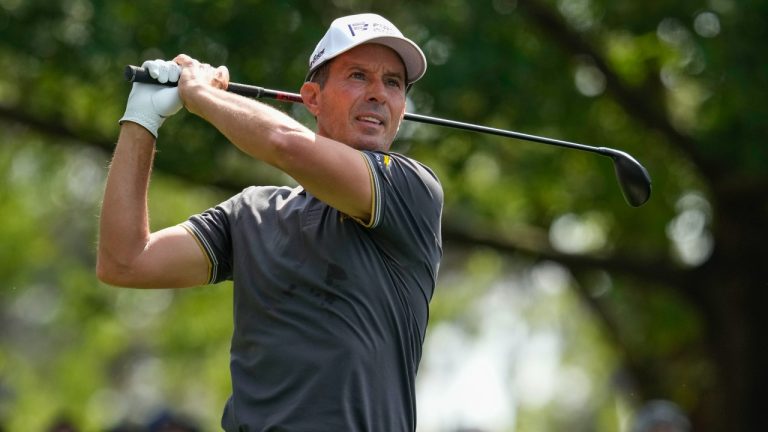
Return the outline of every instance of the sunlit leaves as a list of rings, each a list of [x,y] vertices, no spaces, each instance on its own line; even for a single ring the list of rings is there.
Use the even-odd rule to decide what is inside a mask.
[[[527,15],[523,0],[412,2],[337,1],[333,2],[138,1],[128,2],[0,0],[0,108],[4,109],[0,131],[0,321],[0,419],[9,430],[42,430],[47,422],[64,411],[89,430],[102,430],[122,419],[146,416],[146,400],[166,402],[198,414],[209,430],[217,427],[221,404],[230,391],[227,359],[232,286],[228,285],[175,292],[120,291],[97,283],[93,274],[98,209],[109,153],[101,150],[116,139],[117,126],[130,86],[121,79],[124,65],[186,52],[212,64],[227,64],[234,81],[294,91],[303,83],[308,56],[326,26],[335,16],[373,8],[387,16],[423,47],[430,63],[427,75],[411,90],[409,111],[627,151],[647,167],[654,182],[651,200],[639,209],[625,205],[609,158],[522,141],[426,125],[404,125],[395,148],[429,165],[440,177],[445,193],[445,230],[459,229],[534,249],[632,264],[652,262],[691,272],[710,266],[718,255],[740,260],[745,246],[763,231],[747,227],[740,207],[765,215],[766,129],[768,79],[764,57],[754,45],[766,39],[766,3],[725,0],[662,2],[591,0],[542,0],[538,1],[573,31],[568,37],[554,35]],[[650,387],[693,406],[700,388],[713,382],[713,370],[699,351],[707,336],[702,319],[683,296],[606,271],[577,273],[557,264],[501,254],[490,248],[463,248],[448,244],[431,310],[441,350],[509,349],[508,378],[520,369],[521,399],[515,422],[519,430],[575,430],[576,419],[584,430],[615,430],[630,408],[619,395],[629,391],[614,374],[618,364],[647,363],[659,370],[659,377],[641,377]],[[154,229],[175,224],[249,184],[292,183],[284,175],[246,158],[209,125],[191,114],[180,113],[164,123],[149,201]],[[750,275],[749,271],[728,266],[713,270],[722,280],[680,278],[699,292],[726,286],[729,276]],[[621,99],[616,88],[634,93],[653,119],[636,114],[638,106]],[[610,326],[582,302],[598,301],[618,325]],[[302,108],[274,103],[311,126],[313,122]],[[675,132],[690,140],[691,149],[675,143]],[[503,417],[490,402],[483,412]],[[658,268],[650,265],[645,276],[655,278]],[[572,47],[583,41],[593,54]],[[425,358],[425,372],[435,359]],[[489,365],[473,357],[472,365]]]

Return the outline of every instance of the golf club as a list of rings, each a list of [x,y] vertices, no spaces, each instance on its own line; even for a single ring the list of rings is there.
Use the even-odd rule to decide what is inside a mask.
[[[404,119],[412,121],[449,127],[529,141],[590,152],[610,157],[613,161],[617,179],[622,192],[627,202],[634,207],[639,207],[649,200],[651,192],[651,179],[646,169],[628,153],[611,148],[603,147],[597,147],[500,129],[461,122],[411,113],[406,113]],[[299,94],[267,89],[260,87],[230,82],[227,91],[244,96],[254,98],[265,98],[288,102],[301,103],[302,99]],[[160,83],[150,76],[146,70],[140,67],[130,65],[125,67],[125,78],[130,82],[136,82],[176,86],[175,82]]]

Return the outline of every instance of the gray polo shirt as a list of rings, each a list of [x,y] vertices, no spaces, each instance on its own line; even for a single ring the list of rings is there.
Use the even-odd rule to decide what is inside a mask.
[[[210,260],[210,284],[231,278],[234,282],[234,332],[231,345],[232,394],[225,407],[221,426],[228,431],[415,431],[416,416],[414,384],[428,319],[428,305],[434,290],[442,249],[440,232],[443,192],[434,172],[414,160],[395,153],[362,152],[371,172],[374,196],[371,221],[357,221],[343,215],[298,187],[251,187],[214,208],[190,218],[184,225],[196,238]]]

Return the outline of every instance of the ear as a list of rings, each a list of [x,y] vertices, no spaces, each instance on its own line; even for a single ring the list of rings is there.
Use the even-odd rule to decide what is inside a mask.
[[[307,109],[311,112],[313,116],[317,117],[319,111],[319,107],[320,87],[318,83],[312,82],[306,82],[301,86],[300,92],[303,102]]]

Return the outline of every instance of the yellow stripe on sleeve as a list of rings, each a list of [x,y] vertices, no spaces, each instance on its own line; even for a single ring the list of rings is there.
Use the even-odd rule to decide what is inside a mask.
[[[360,154],[363,158],[368,169],[371,188],[371,206],[369,219],[367,222],[356,218],[353,218],[360,224],[367,228],[374,227],[378,222],[377,211],[379,211],[379,205],[378,201],[379,197],[378,182],[374,169],[371,165],[373,163],[370,159],[364,152],[360,152]]]
[[[213,266],[211,258],[208,252],[202,243],[197,234],[195,230],[190,226],[188,221],[180,224],[190,234],[197,244],[203,253],[206,258],[207,264],[207,273],[208,275],[207,284],[213,283],[214,276],[213,273]]]

